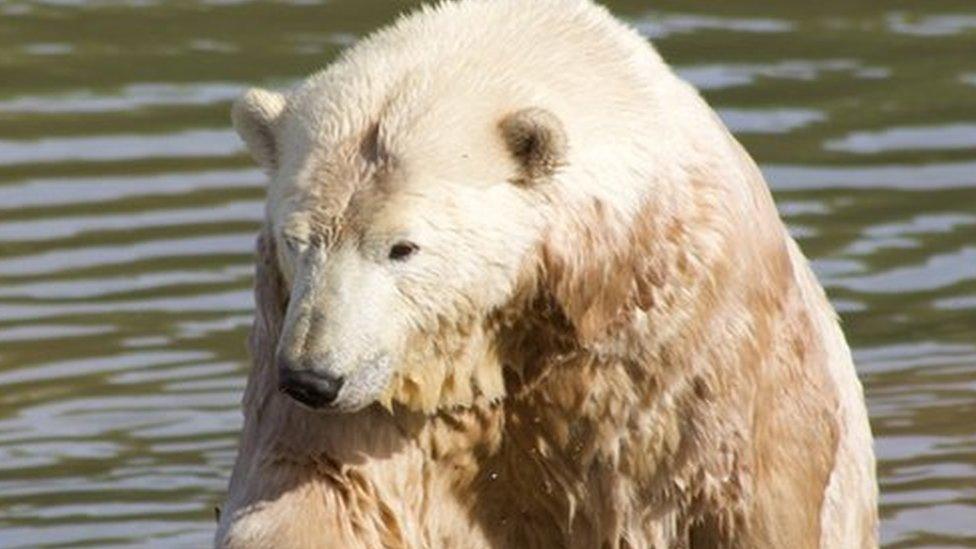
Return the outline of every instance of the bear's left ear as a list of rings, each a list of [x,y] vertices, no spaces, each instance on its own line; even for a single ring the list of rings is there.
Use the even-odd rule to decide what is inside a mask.
[[[558,167],[565,163],[567,151],[567,139],[561,120],[549,111],[539,108],[526,108],[507,115],[499,124],[502,135],[508,149],[520,165],[521,171],[518,182],[527,184],[552,175]]]
[[[254,159],[267,173],[272,174],[277,170],[279,155],[275,126],[286,106],[286,99],[282,94],[275,92],[256,88],[252,88],[234,102],[231,114],[233,125]]]

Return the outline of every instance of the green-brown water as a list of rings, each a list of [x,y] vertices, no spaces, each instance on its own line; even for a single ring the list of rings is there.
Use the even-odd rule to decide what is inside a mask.
[[[252,242],[262,209],[263,183],[228,127],[228,104],[246,85],[285,86],[327,63],[342,48],[408,6],[374,0],[321,2],[40,0],[0,2],[0,546],[207,545],[212,534],[214,504],[220,503],[234,455],[246,361],[243,343],[251,313]],[[879,456],[884,543],[889,547],[976,546],[976,4],[972,0],[779,2],[699,0],[666,2],[616,1],[610,6],[654,40],[671,63],[700,88],[764,168],[782,211],[840,311],[865,384]]]

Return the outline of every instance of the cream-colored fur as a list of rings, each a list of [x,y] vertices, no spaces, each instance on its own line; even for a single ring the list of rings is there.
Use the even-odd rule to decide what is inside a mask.
[[[267,223],[258,244],[257,315],[250,343],[254,362],[244,400],[245,430],[215,542],[224,547],[866,547],[877,545],[875,465],[862,393],[837,319],[801,253],[785,231],[758,168],[693,89],[674,75],[645,40],[585,0],[466,0],[423,9],[364,40],[328,68],[285,94],[254,89],[234,105],[234,124],[269,177]],[[334,403],[325,411],[308,410],[277,391],[281,359],[346,380]],[[404,260],[391,251],[404,242],[417,251]]]

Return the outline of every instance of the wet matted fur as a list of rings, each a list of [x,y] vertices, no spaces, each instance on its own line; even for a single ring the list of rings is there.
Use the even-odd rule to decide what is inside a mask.
[[[327,70],[286,94],[255,90],[235,104],[235,125],[270,178],[268,220],[258,242],[255,321],[249,344],[253,362],[244,399],[245,429],[215,541],[225,547],[822,547],[872,547],[878,543],[874,459],[861,389],[838,321],[803,256],[783,227],[760,171],[691,87],[676,78],[645,40],[583,0],[468,0],[425,9],[364,41]],[[343,396],[344,413],[311,412],[279,392],[276,360],[282,353],[329,362],[359,384]],[[416,268],[384,263],[383,246],[406,229],[405,210],[429,216]]]

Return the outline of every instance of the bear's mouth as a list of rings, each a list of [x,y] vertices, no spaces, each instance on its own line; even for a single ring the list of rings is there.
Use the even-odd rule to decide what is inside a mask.
[[[354,413],[376,402],[387,388],[392,378],[391,361],[388,354],[375,354],[367,360],[361,361],[359,366],[347,375],[338,376],[314,370],[302,370],[298,371],[287,369],[279,370],[279,381],[278,390],[302,406],[313,411],[331,413]]]

